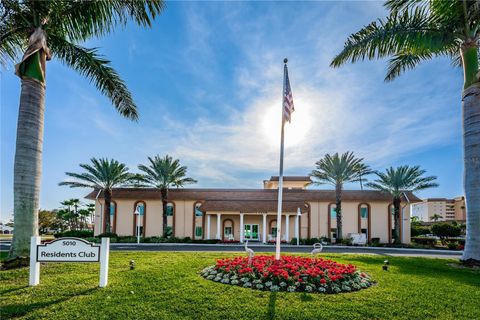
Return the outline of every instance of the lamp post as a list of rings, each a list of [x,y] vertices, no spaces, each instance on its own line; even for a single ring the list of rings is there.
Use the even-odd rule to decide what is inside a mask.
[[[137,235],[137,244],[141,243],[140,242],[140,227],[139,223],[140,213],[139,206],[137,205],[135,210],[134,215],[136,215],[136,219],[137,223],[136,227]]]
[[[299,228],[299,220],[301,216],[301,209],[299,208],[298,207],[297,212],[295,219],[295,238],[296,236],[297,247],[299,244],[299,239],[300,235]]]

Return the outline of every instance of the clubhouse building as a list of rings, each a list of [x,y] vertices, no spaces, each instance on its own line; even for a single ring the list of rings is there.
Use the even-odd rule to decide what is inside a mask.
[[[199,188],[173,189],[169,191],[167,210],[167,223],[169,231],[173,236],[181,238],[188,237],[198,240],[203,239],[219,239],[225,241],[256,241],[265,243],[273,241],[276,235],[277,215],[278,177],[273,177],[263,182],[263,189],[219,189]],[[307,185],[311,182],[309,176],[286,176],[284,180],[284,186],[282,212],[282,240],[289,241],[296,236],[296,224],[301,238],[315,238],[326,237],[333,240],[337,237],[335,205],[335,190],[306,190]],[[137,219],[141,235],[147,237],[162,235],[162,204],[159,190],[147,188],[119,188],[112,191],[112,204],[110,218],[113,232],[123,236],[136,236]],[[383,243],[392,242],[393,218],[393,207],[390,195],[378,191],[366,190],[344,190],[342,196],[343,236],[353,233],[364,233],[368,239],[377,238]],[[411,204],[421,201],[414,194],[406,192],[402,203],[400,233],[402,243],[410,243],[410,226]],[[96,213],[95,218],[95,236],[105,231],[104,206],[103,193],[95,189],[85,198],[95,200]],[[140,214],[139,220],[133,213],[137,210]]]

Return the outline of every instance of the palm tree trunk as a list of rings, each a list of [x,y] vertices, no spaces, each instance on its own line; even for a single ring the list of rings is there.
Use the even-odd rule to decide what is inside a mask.
[[[168,190],[166,189],[161,189],[161,196],[163,212],[162,216],[163,224],[163,237],[167,238],[167,204],[168,204],[167,200],[168,194]]]
[[[111,190],[107,189],[105,191],[105,208],[104,212],[105,216],[105,232],[112,232],[111,225],[110,217],[111,209],[111,201],[112,197]]]
[[[400,220],[400,213],[401,199],[396,197],[393,199],[394,211],[394,236],[393,234],[394,242],[395,244],[399,244],[401,243],[399,234]]]
[[[466,201],[466,242],[462,260],[480,263],[480,88],[477,83],[464,91],[463,96],[463,131],[464,153],[464,185]]]
[[[43,133],[44,129],[45,85],[38,81],[26,78],[21,81],[22,85],[21,90],[17,132],[16,147],[14,165],[14,232],[12,244],[9,254],[9,259],[13,259],[21,256],[29,256],[30,237],[38,234],[38,222],[39,196],[41,180]]]
[[[342,195],[342,186],[337,184],[335,192],[336,196],[336,211],[337,231],[337,242],[342,240],[343,238],[342,214],[342,210],[341,205],[342,205],[341,201]]]

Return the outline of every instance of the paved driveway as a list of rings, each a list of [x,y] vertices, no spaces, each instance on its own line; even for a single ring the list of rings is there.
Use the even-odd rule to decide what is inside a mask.
[[[334,246],[324,246],[323,252],[328,253],[369,254],[389,256],[406,256],[419,257],[442,258],[458,259],[463,255],[461,251],[440,250],[426,249],[412,249],[368,247]],[[142,244],[120,243],[113,243],[110,247],[112,251],[190,251],[221,252],[245,252],[244,245],[205,244]],[[282,252],[297,253],[308,253],[312,251],[312,246],[304,246],[282,245]],[[275,248],[273,245],[249,244],[250,248],[257,252],[275,252]],[[5,252],[9,250],[11,242],[3,240],[0,243],[0,251]]]

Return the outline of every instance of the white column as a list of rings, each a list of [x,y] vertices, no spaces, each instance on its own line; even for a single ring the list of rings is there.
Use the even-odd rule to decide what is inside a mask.
[[[210,238],[210,233],[211,219],[211,215],[209,214],[207,214],[207,223],[206,238],[208,241]]]
[[[287,214],[285,216],[286,223],[285,224],[285,239],[288,243],[289,241],[289,216],[291,215]]]
[[[244,214],[242,213],[240,213],[240,243],[243,243],[244,241]]]
[[[217,213],[217,228],[216,239],[221,239],[221,235],[220,231],[221,225],[221,214],[219,213]]]
[[[262,242],[265,243],[267,242],[267,215],[265,212],[263,215],[263,222],[262,239],[263,237]]]
[[[298,246],[299,242],[299,216],[298,213],[295,217],[295,236],[297,244]]]
[[[40,276],[40,264],[37,260],[37,246],[41,244],[41,237],[39,236],[33,236],[31,237],[30,254],[30,263],[29,284],[31,286],[35,286],[39,284]]]

